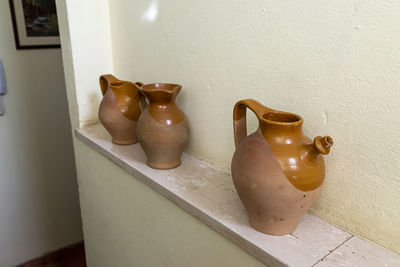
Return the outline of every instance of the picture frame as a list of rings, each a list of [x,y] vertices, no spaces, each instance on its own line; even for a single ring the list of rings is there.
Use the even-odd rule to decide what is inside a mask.
[[[55,0],[9,0],[12,21],[16,47],[18,49],[33,49],[56,48],[60,48],[60,41],[57,16],[55,2]]]

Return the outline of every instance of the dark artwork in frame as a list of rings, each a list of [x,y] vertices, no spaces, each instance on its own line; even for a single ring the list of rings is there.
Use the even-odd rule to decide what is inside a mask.
[[[11,14],[15,39],[16,47],[18,49],[29,49],[52,48],[60,48],[60,41],[58,24],[55,0],[9,0]]]

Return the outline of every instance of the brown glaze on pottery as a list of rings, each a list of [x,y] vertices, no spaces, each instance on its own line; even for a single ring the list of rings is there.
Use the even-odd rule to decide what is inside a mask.
[[[322,137],[318,136],[312,141],[303,134],[302,129],[303,119],[298,115],[286,112],[278,111],[265,107],[254,100],[241,100],[234,106],[234,130],[236,150],[233,157],[231,168],[233,181],[239,195],[248,213],[250,224],[257,230],[264,233],[275,235],[289,234],[295,230],[301,218],[311,206],[321,190],[325,174],[325,165],[321,154],[328,154],[334,141],[328,136]],[[246,123],[246,108],[250,108],[256,115],[259,121],[259,127],[255,133],[247,136]]]
[[[99,117],[100,121],[112,137],[112,142],[116,144],[125,145],[136,143],[138,140],[136,130],[137,121],[141,113],[140,105],[138,104],[147,105],[143,95],[139,92],[139,87],[143,84],[139,82],[135,83],[127,81],[122,81],[110,74],[100,76],[100,87],[103,95],[103,99],[101,102],[99,110]]]
[[[158,169],[170,169],[179,166],[181,162],[181,155],[187,143],[189,132],[188,122],[184,114],[175,103],[175,99],[180,90],[182,86],[175,84],[157,83],[144,85],[141,88],[142,93],[149,99],[149,106],[143,112],[138,121],[138,135],[140,143],[147,156],[147,163],[150,167]]]

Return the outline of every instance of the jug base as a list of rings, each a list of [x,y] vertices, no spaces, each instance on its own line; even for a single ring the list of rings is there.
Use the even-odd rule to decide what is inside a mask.
[[[129,145],[134,144],[138,142],[138,139],[126,140],[118,140],[113,138],[112,141],[113,144],[122,145]]]
[[[158,169],[163,170],[172,169],[177,167],[181,165],[181,160],[177,161],[179,162],[166,163],[162,163],[158,162],[147,161],[147,165],[152,168],[154,169]]]
[[[276,236],[280,236],[287,235],[293,233],[296,229],[298,225],[299,221],[283,222],[285,221],[271,221],[267,223],[253,221],[253,220],[249,219],[249,222],[252,227],[253,228],[257,231],[266,234]]]

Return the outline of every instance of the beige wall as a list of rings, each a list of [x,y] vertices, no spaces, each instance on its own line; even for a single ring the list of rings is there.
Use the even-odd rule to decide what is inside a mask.
[[[70,111],[78,126],[96,122],[98,105],[101,98],[97,83],[99,74],[113,71],[119,78],[149,82],[160,81],[181,83],[184,87],[177,102],[186,113],[191,123],[191,140],[187,151],[228,171],[234,149],[232,131],[232,108],[236,101],[243,98],[254,98],[270,107],[300,114],[305,118],[304,133],[309,136],[330,135],[335,139],[335,146],[327,159],[327,176],[324,190],[313,208],[314,213],[354,233],[399,252],[400,229],[396,226],[400,219],[400,179],[398,170],[400,155],[397,135],[400,131],[400,121],[396,114],[400,102],[399,79],[400,44],[399,28],[400,4],[395,1],[378,2],[374,1],[211,1],[156,1],[102,0],[95,4],[93,0],[87,1],[81,7],[73,0],[67,1],[70,32],[64,31],[64,44],[69,35],[70,48],[64,51],[64,63],[66,67]],[[98,224],[93,216],[86,221],[85,229]],[[122,176],[118,168],[110,166],[110,176]],[[86,188],[82,195],[96,194],[96,188]],[[250,129],[255,130],[256,121],[251,114]],[[92,234],[92,244],[101,242]],[[78,179],[87,179],[92,176],[87,173]],[[116,217],[117,223],[125,217]],[[84,150],[78,161],[86,155]],[[75,141],[75,147],[83,146]]]
[[[62,45],[63,60],[67,91],[68,102],[72,128],[82,127],[98,122],[97,112],[101,98],[101,92],[99,86],[99,74],[113,73],[113,63],[109,22],[108,0],[92,0],[78,1],[72,0],[66,1],[60,0],[56,0],[58,14],[60,27],[60,34]]]
[[[328,168],[325,187],[318,201],[313,208],[314,213],[342,227],[400,253],[400,205],[400,144],[398,140],[400,129],[399,106],[400,102],[399,78],[400,68],[400,3],[396,1],[215,1],[146,1],[112,0],[110,4],[110,13],[115,73],[122,78],[147,82],[162,81],[182,83],[183,89],[178,101],[191,122],[191,139],[188,152],[228,170],[234,149],[232,131],[232,108],[236,101],[245,98],[254,98],[270,107],[300,114],[305,118],[304,133],[311,137],[318,135],[331,135],[335,141],[335,147],[326,159]],[[252,114],[251,130],[257,126]]]
[[[260,267],[265,265],[230,241],[226,239],[208,226],[137,179],[91,148],[77,140],[76,144],[77,164],[81,197],[82,216],[84,223],[85,243],[88,266],[99,267],[125,267],[134,266],[157,267],[161,266],[180,267],[205,267],[220,267],[224,266],[235,267]]]
[[[82,236],[77,187],[69,118],[68,113],[61,55],[60,49],[16,51],[8,1],[0,1],[0,57],[3,61],[8,88],[8,93],[4,98],[7,113],[0,118],[0,266],[13,266],[59,248],[81,240]]]
[[[88,266],[188,266],[220,266],[226,264],[233,266],[264,266],[260,262],[210,228],[143,184],[111,162],[73,137],[76,158],[85,245]],[[84,126],[97,120],[97,108],[101,98],[98,83],[98,76],[103,73],[113,72],[112,55],[108,15],[108,0],[87,0],[83,6],[77,1],[67,1],[57,0],[57,7],[59,18],[63,51],[63,61],[67,87],[68,101],[71,118],[72,127]],[[159,216],[163,216],[163,220],[159,221]]]

